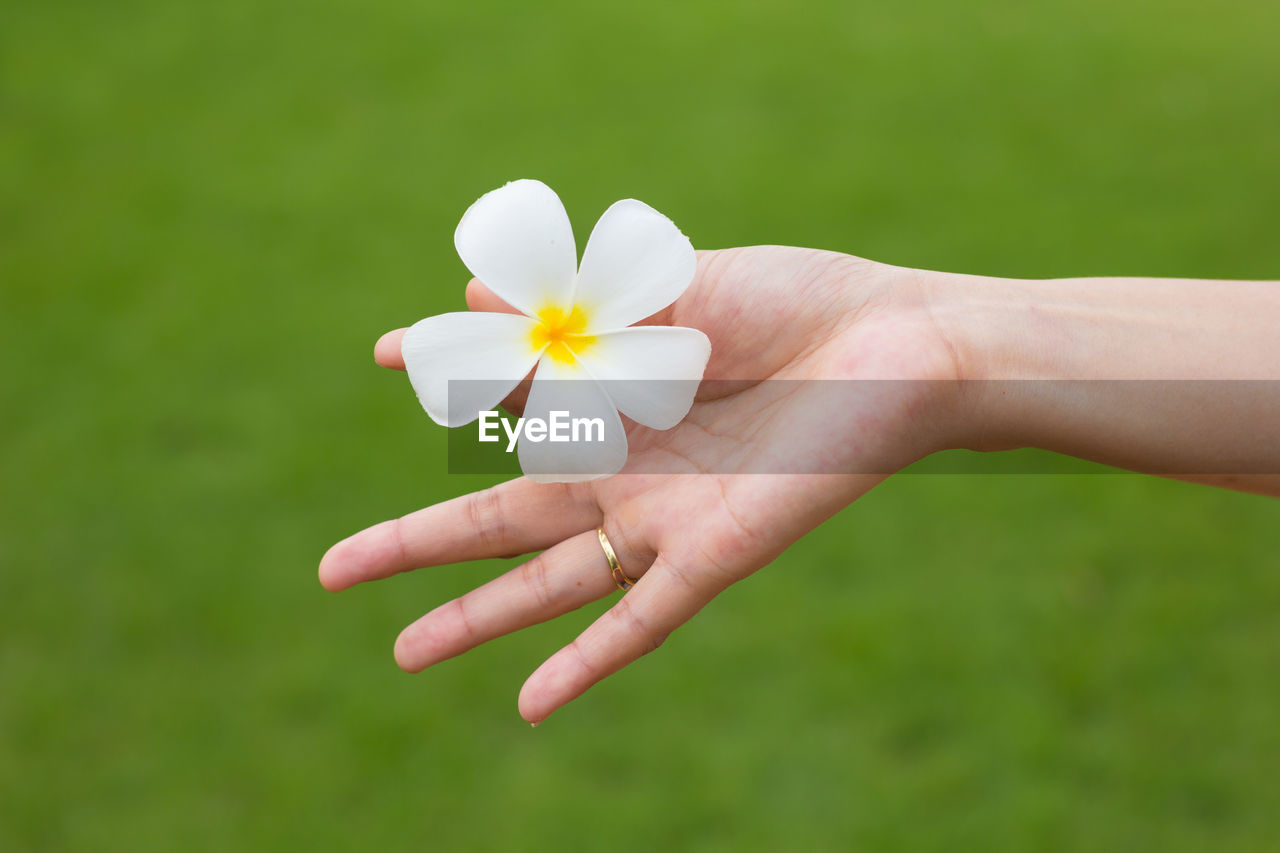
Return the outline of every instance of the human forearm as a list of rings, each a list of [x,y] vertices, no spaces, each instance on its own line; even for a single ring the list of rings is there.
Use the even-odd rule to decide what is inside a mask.
[[[957,345],[967,379],[1280,379],[1280,282],[1213,281],[1184,279],[1088,278],[1033,281],[931,273],[934,313]]]
[[[1024,446],[1039,447],[1136,470],[1179,475],[1280,473],[1280,283],[1139,279],[1077,279],[1022,281],[931,273],[926,277],[934,319],[955,349],[960,372],[968,387],[965,419],[955,444],[982,450]],[[1275,487],[1256,479],[1221,484],[1254,489]]]

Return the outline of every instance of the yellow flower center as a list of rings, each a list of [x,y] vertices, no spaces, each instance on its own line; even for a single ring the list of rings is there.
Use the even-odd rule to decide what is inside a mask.
[[[595,342],[595,337],[583,334],[587,327],[587,316],[580,307],[574,306],[567,312],[558,306],[550,305],[535,313],[539,322],[530,333],[530,342],[535,350],[540,350],[545,346],[547,355],[559,362],[569,364],[573,364],[575,352],[581,354]]]

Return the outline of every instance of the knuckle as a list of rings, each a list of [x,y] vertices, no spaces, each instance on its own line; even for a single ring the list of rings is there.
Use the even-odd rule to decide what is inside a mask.
[[[534,600],[540,608],[547,609],[553,606],[555,601],[555,596],[552,589],[549,571],[549,564],[544,552],[526,563],[521,571],[522,578]]]
[[[734,544],[725,545],[725,536],[709,536],[703,541],[694,543],[691,549],[680,559],[668,559],[665,566],[669,573],[695,591],[704,595],[713,595],[728,588],[744,574],[734,569],[734,565],[741,565],[743,556]]]
[[[480,636],[472,620],[465,600],[466,595],[453,600],[453,607],[461,632],[470,644],[480,641]]]
[[[689,590],[696,593],[700,593],[704,584],[699,583],[683,563],[673,562],[668,561],[666,564],[666,570],[670,577]]]
[[[624,596],[615,608],[616,617],[621,623],[623,631],[638,642],[643,654],[647,654],[657,649],[665,642],[670,632],[659,630],[639,614],[631,603],[630,599]]]
[[[399,565],[406,566],[410,564],[404,529],[404,517],[397,517],[390,524],[389,536],[391,543],[391,550],[396,556]]]
[[[569,652],[579,667],[586,675],[589,679],[594,680],[599,677],[599,668],[590,658],[584,649],[583,645],[580,638],[576,638],[567,647]]]
[[[500,547],[508,539],[501,495],[494,487],[470,494],[465,504],[469,524],[474,535],[486,546]]]

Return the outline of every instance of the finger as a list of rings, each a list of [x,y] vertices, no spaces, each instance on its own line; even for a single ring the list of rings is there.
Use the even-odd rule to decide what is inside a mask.
[[[618,590],[596,532],[592,529],[570,538],[484,585],[435,609],[407,627],[400,635],[395,646],[395,658],[399,666],[409,672],[417,672],[495,638],[562,615]],[[643,573],[636,555],[618,554],[619,560],[628,563],[628,570],[636,577]]]
[[[471,311],[484,312],[507,313],[520,313],[518,310],[500,298],[478,279],[474,278],[466,286],[465,296],[468,307]]]
[[[673,631],[694,615],[722,589],[659,557],[642,580],[575,640],[550,658],[529,677],[519,695],[518,705],[521,716],[535,725],[546,719],[553,711],[580,695],[597,682],[660,646]]]
[[[405,366],[401,350],[402,339],[407,329],[401,328],[383,334],[374,345],[374,356],[377,364],[390,369],[404,370]],[[466,298],[469,309],[473,311],[504,313],[519,313],[517,310],[495,295],[477,279],[472,279],[466,289]]]
[[[420,567],[503,556],[512,556],[542,549],[600,523],[601,513],[590,491],[577,484],[537,484],[522,477],[438,504],[400,518],[380,523],[335,544],[322,558],[319,569],[320,583],[332,592],[366,581],[379,579]]]
[[[383,367],[400,370],[405,370],[405,365],[401,349],[402,340],[407,329],[403,328],[388,332],[381,336],[375,344],[374,355],[376,363]]]
[[[398,329],[386,333],[376,342],[374,353],[376,363],[385,368],[400,370],[406,370],[401,348],[402,339],[407,329]],[[501,405],[508,411],[518,416],[522,413],[531,386],[533,370],[506,398],[501,401]]]

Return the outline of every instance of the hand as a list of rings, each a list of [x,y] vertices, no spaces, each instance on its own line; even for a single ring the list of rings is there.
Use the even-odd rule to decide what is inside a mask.
[[[699,328],[712,339],[712,353],[703,389],[685,421],[665,433],[630,425],[631,459],[621,475],[584,483],[540,485],[521,478],[373,526],[333,546],[320,563],[320,581],[331,591],[421,567],[543,551],[507,573],[426,614],[403,631],[395,644],[396,662],[414,673],[492,639],[565,613],[617,591],[595,532],[602,525],[625,572],[639,582],[571,644],[552,656],[527,680],[519,696],[519,713],[535,725],[592,685],[655,648],[721,591],[769,563],[793,542],[895,470],[953,442],[949,431],[959,404],[945,382],[867,383],[867,392],[818,400],[820,384],[766,383],[761,380],[864,379],[957,379],[955,352],[932,319],[925,275],[834,253],[783,247],[756,247],[700,253],[695,281],[675,304],[647,321]],[[401,370],[400,330],[382,337],[374,351],[379,364]],[[466,292],[472,310],[512,310],[475,280]],[[672,473],[627,473],[658,468]]]

